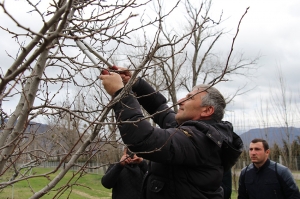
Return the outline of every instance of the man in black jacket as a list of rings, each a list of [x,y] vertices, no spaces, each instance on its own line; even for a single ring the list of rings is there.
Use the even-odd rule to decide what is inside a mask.
[[[139,199],[141,194],[141,190],[143,178],[145,173],[146,173],[148,168],[147,163],[144,159],[134,154],[129,154],[127,148],[125,148],[122,156],[119,162],[115,164],[110,165],[110,166],[101,180],[102,185],[106,188],[111,189],[112,187],[112,199]]]
[[[223,176],[222,183],[221,185],[224,191],[224,199],[229,199],[231,198],[232,190],[232,174],[231,169],[229,170],[224,172]]]
[[[299,199],[300,195],[299,190],[295,181],[289,169],[282,165],[268,159],[270,151],[269,146],[266,140],[260,139],[255,139],[251,141],[249,148],[249,154],[252,164],[249,165],[242,170],[239,178],[238,199]]]
[[[130,77],[130,73],[125,71],[120,73],[106,72],[100,76],[102,83],[108,94],[114,97],[121,93],[124,93],[121,100],[115,104],[113,108],[117,119],[119,123],[119,130],[124,143],[133,151],[141,157],[151,161],[148,173],[144,181],[143,197],[149,199],[191,199],[195,198],[200,199],[223,199],[223,190],[221,187],[221,183],[224,171],[229,169],[234,165],[242,150],[243,146],[241,139],[234,133],[231,123],[222,121],[226,104],[224,98],[217,89],[207,85],[202,85],[194,87],[192,91],[179,101],[179,110],[177,114],[168,107],[165,97],[160,93],[156,91],[146,82],[140,78],[136,80],[132,88],[132,92],[127,93],[121,92],[124,86]],[[140,105],[151,115],[154,121],[160,128],[152,126],[144,117],[141,110]]]

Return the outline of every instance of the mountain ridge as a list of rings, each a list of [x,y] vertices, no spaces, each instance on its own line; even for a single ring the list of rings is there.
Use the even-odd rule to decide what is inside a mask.
[[[270,127],[266,128],[255,128],[240,134],[239,135],[243,141],[245,147],[249,146],[250,142],[255,138],[260,138],[264,139],[268,142],[270,147],[272,147],[276,142],[279,147],[283,147],[284,143],[283,140],[287,140],[289,134],[290,138],[290,143],[291,143],[295,140],[297,140],[300,135],[300,128],[294,127],[284,128],[286,127]],[[30,132],[43,133],[49,130],[49,126],[46,124],[31,121],[26,130],[26,132]]]
[[[245,146],[248,146],[252,140],[256,138],[260,138],[264,139],[268,142],[270,147],[271,147],[276,143],[279,147],[283,147],[284,143],[283,140],[287,140],[291,143],[295,140],[297,140],[300,135],[300,128],[294,127],[287,127],[289,128],[283,127],[270,127],[266,128],[259,128],[251,129],[248,131],[239,135],[243,141]]]

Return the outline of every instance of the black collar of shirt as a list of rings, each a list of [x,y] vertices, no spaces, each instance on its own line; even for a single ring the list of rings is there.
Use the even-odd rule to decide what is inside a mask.
[[[270,165],[270,161],[268,158],[265,163],[259,168],[257,168],[253,163],[254,168],[256,172],[256,173],[260,172],[260,171],[265,169],[266,168]]]

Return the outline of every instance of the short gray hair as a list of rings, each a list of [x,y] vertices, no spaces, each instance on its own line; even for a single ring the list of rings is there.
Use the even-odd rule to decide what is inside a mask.
[[[202,102],[201,106],[210,106],[214,107],[214,112],[212,116],[212,119],[214,119],[218,121],[220,121],[223,119],[225,111],[226,103],[224,98],[222,94],[215,88],[209,85],[203,84],[202,84],[194,87],[193,86],[193,90],[197,89],[198,90],[202,90],[206,92],[207,94],[202,97]]]

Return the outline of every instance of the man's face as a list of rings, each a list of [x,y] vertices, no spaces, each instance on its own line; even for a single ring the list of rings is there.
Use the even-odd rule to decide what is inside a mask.
[[[265,162],[268,158],[270,150],[269,149],[265,151],[262,142],[259,142],[255,143],[250,143],[249,150],[249,155],[252,162],[253,163],[258,167],[261,167]]]
[[[206,92],[198,92],[200,91],[196,89],[187,94],[187,96],[186,97],[179,100],[179,109],[175,117],[175,118],[179,125],[180,124],[186,121],[191,120],[197,120],[202,119],[202,113],[206,107],[202,107],[201,105],[202,103],[202,99],[201,99],[205,94],[206,96]]]

